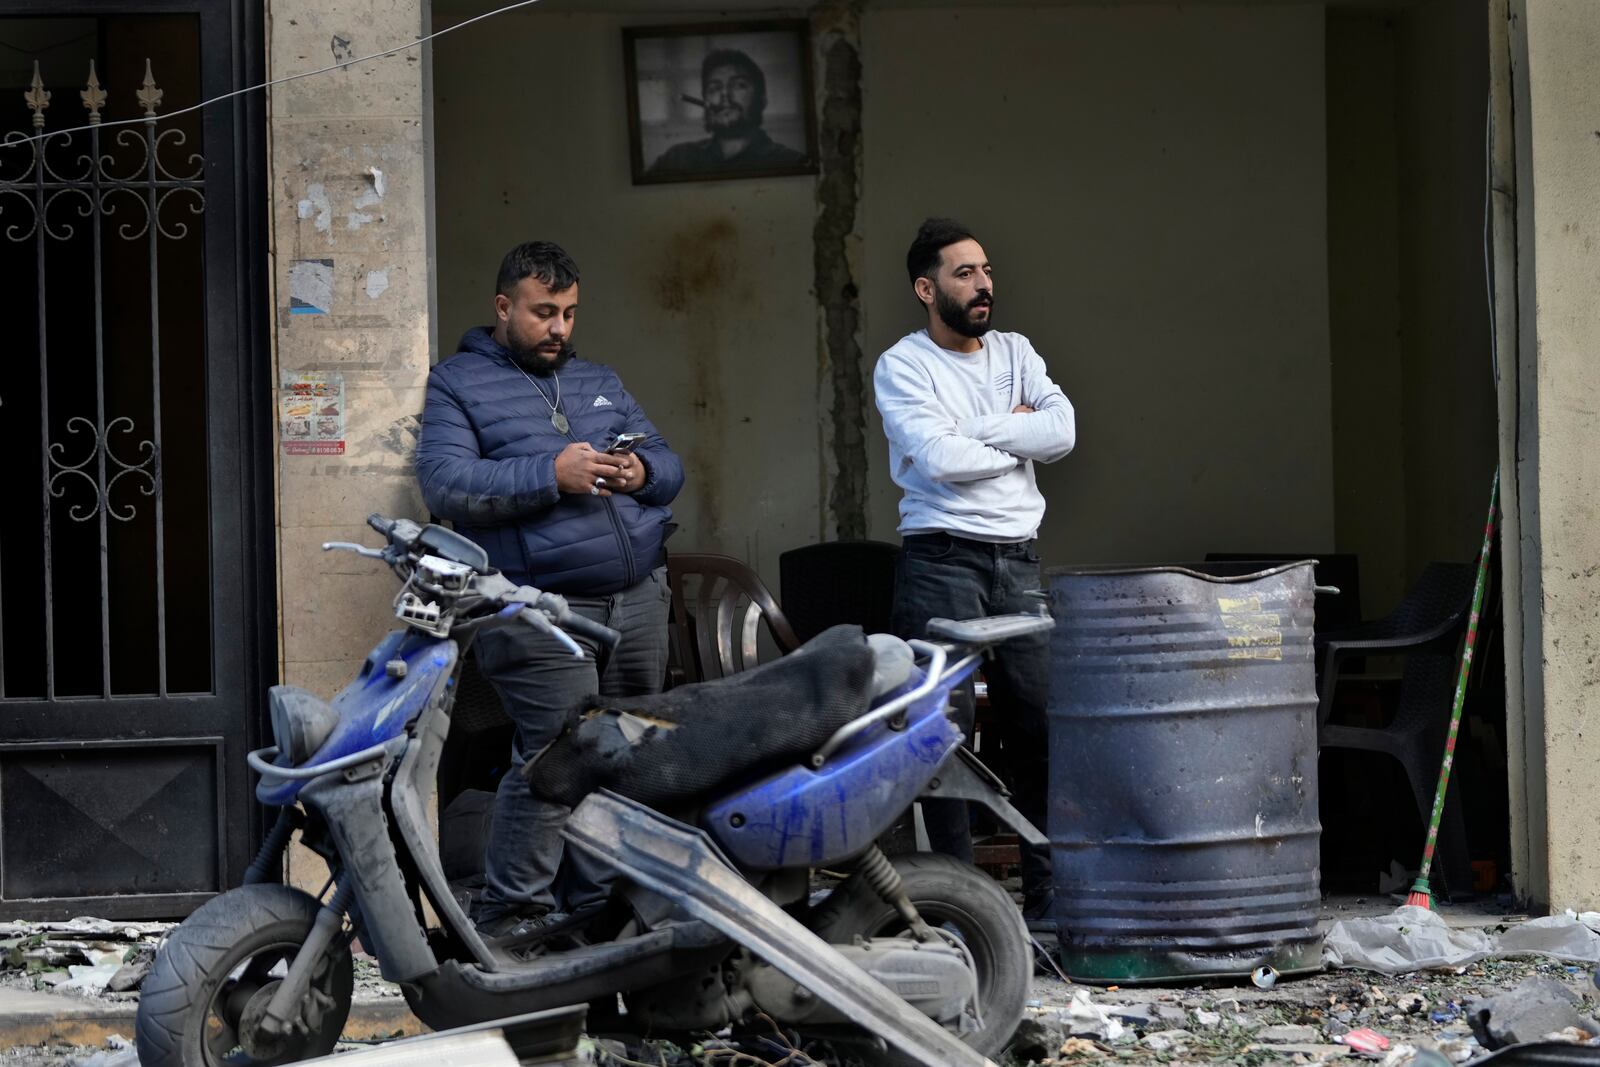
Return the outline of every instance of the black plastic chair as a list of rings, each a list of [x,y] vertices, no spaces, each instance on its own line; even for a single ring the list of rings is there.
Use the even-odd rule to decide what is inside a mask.
[[[1321,670],[1318,713],[1318,735],[1321,749],[1345,749],[1385,753],[1402,765],[1425,828],[1429,820],[1445,743],[1459,665],[1459,650],[1466,631],[1475,573],[1471,564],[1431,562],[1394,612],[1379,620],[1317,637],[1317,648]],[[1376,655],[1399,655],[1405,657],[1397,708],[1392,720],[1384,727],[1354,726],[1331,721],[1346,660]],[[1472,884],[1467,836],[1457,774],[1453,774],[1442,815],[1436,865],[1451,893],[1467,893]]]
[[[783,553],[779,559],[780,598],[789,621],[800,641],[806,641],[837,623],[859,624],[867,633],[889,632],[895,581],[895,566],[901,549],[892,543],[870,540],[838,540],[800,547]]]

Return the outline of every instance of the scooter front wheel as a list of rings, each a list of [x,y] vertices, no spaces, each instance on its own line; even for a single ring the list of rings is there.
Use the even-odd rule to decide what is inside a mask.
[[[142,1067],[212,1067],[284,1064],[331,1053],[349,1013],[353,989],[353,962],[348,944],[337,938],[318,962],[289,1034],[270,1034],[257,1023],[312,926],[320,905],[313,897],[289,886],[255,883],[212,898],[170,933],[142,987],[136,1022],[137,1048]]]
[[[1016,905],[992,878],[974,867],[943,855],[921,853],[897,857],[891,862],[902,878],[908,897],[926,922],[958,937],[972,956],[976,972],[981,1027],[960,1035],[964,1042],[986,1056],[995,1056],[1008,1043],[1024,1013],[1032,972],[1032,956],[1025,924]],[[897,911],[861,879],[854,879],[838,891],[846,896],[823,902],[814,932],[828,943],[848,944],[856,937],[890,937],[906,933],[906,924]]]

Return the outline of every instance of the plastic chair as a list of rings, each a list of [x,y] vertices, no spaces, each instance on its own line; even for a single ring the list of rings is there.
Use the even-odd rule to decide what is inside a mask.
[[[779,556],[780,594],[787,618],[800,641],[807,641],[832,626],[842,623],[858,624],[868,633],[889,632],[895,583],[895,567],[901,549],[893,543],[870,540],[839,540],[798,547]]]
[[[1321,671],[1318,713],[1319,747],[1385,753],[1402,764],[1425,828],[1431,812],[1448,726],[1458,668],[1458,656],[1470,609],[1475,569],[1469,564],[1431,562],[1394,612],[1383,619],[1317,637]],[[1345,660],[1372,655],[1404,655],[1404,664],[1397,709],[1391,722],[1379,729],[1331,722]],[[1471,889],[1470,857],[1457,776],[1453,774],[1440,824],[1438,863],[1449,891],[1459,894]]]
[[[782,654],[795,650],[800,643],[782,610],[756,574],[742,562],[726,555],[669,553],[667,566],[671,600],[669,683],[673,685],[718,679],[759,664],[758,631],[764,619],[774,643]]]

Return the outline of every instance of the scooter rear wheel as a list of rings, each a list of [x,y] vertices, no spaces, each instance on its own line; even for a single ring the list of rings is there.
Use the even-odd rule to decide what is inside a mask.
[[[971,954],[977,973],[978,997],[982,1027],[960,1036],[963,1041],[982,1054],[993,1057],[1008,1043],[1024,1013],[1032,972],[1032,957],[1025,924],[1013,900],[992,878],[970,865],[943,855],[921,853],[896,857],[892,862],[902,879],[908,896],[926,922],[958,936]],[[907,930],[897,911],[861,880],[857,880],[840,889],[849,896],[824,902],[814,931],[828,943],[848,944],[856,937],[893,937]]]
[[[266,1067],[328,1054],[333,1050],[349,1013],[353,989],[353,962],[348,944],[337,938],[316,966],[308,993],[301,1006],[300,1027],[286,1037],[270,1039],[253,1026],[309,932],[320,906],[310,895],[285,885],[247,885],[211,899],[170,933],[142,987],[136,1021],[137,1049],[142,1067],[222,1067],[227,1064]]]

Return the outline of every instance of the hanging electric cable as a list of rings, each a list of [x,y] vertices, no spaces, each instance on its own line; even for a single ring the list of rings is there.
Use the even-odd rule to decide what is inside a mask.
[[[540,0],[517,0],[498,8],[466,19],[408,42],[377,52],[332,64],[325,67],[284,76],[208,98],[190,106],[157,116],[150,116],[97,123],[96,127],[82,125],[21,138],[0,140],[0,148],[11,147],[42,141],[94,128],[101,129],[169,120],[239,96],[393,55],[422,45],[468,25],[540,2]]]

